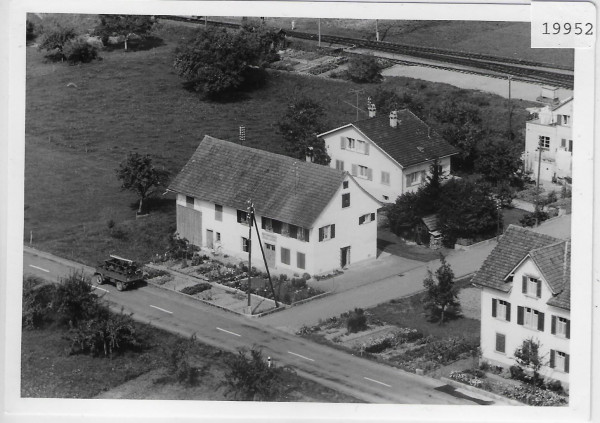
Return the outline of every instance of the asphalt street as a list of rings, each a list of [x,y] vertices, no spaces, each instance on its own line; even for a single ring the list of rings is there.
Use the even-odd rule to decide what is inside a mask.
[[[121,292],[111,285],[104,285],[94,289],[117,310],[123,308],[125,312],[132,313],[136,320],[149,323],[157,327],[186,336],[194,334],[201,341],[228,351],[235,351],[240,347],[260,346],[266,355],[272,357],[275,364],[290,365],[301,375],[361,400],[371,403],[423,404],[491,404],[492,402],[469,396],[467,392],[460,392],[437,380],[409,373],[306,340],[264,324],[259,319],[249,318],[211,307],[179,294],[148,285]],[[92,268],[33,250],[25,249],[23,265],[24,274],[32,274],[54,282],[78,270],[88,276],[92,273]]]

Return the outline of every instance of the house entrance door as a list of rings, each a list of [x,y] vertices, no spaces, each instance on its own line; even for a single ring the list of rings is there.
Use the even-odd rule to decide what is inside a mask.
[[[276,252],[275,245],[264,242],[265,252],[265,256],[267,264],[270,268],[274,268],[276,263]]]
[[[213,230],[206,230],[206,236],[207,248],[212,249],[214,248],[214,243]]]
[[[350,264],[350,246],[345,247],[341,248],[341,267],[344,268],[348,265]]]

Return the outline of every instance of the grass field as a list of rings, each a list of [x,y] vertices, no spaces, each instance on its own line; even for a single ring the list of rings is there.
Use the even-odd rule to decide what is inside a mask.
[[[177,41],[189,35],[189,29],[166,22],[158,34],[164,38],[164,44],[150,50],[126,52],[119,50],[101,52],[103,60],[80,66],[46,63],[41,52],[32,46],[27,49],[25,155],[25,216],[24,241],[28,242],[33,234],[32,246],[91,265],[111,252],[146,262],[153,254],[165,252],[167,236],[175,229],[175,210],[173,196],[167,195],[155,200],[149,217],[135,220],[136,195],[121,191],[114,170],[130,151],[153,154],[156,163],[175,174],[181,169],[205,134],[236,141],[240,124],[246,126],[246,145],[280,153],[284,152],[275,126],[293,97],[305,96],[317,99],[324,108],[327,126],[333,128],[355,119],[355,111],[349,104],[356,100],[350,89],[362,88],[361,100],[365,105],[367,96],[378,87],[411,93],[430,105],[449,95],[479,105],[486,127],[504,128],[507,114],[505,100],[497,96],[457,89],[451,86],[404,78],[389,78],[379,85],[363,85],[309,76],[293,75],[283,72],[273,72],[267,86],[259,90],[241,93],[235,102],[207,102],[182,88],[182,82],[171,66]],[[514,102],[513,127],[524,127],[527,102]],[[109,231],[108,220],[114,220],[117,230]]]
[[[168,381],[156,382],[165,376],[164,364],[166,351],[163,346],[173,345],[179,337],[155,328],[136,324],[138,329],[147,341],[148,347],[140,352],[128,352],[116,355],[111,358],[95,358],[88,355],[68,355],[69,343],[65,338],[66,330],[55,327],[39,330],[24,330],[22,341],[21,396],[33,398],[93,398],[99,395],[103,398],[161,399],[210,400],[229,400],[222,385],[226,368],[223,361],[230,354],[205,344],[197,343],[192,356],[194,365],[204,369],[198,385],[190,387]],[[358,402],[355,398],[337,392],[311,381],[295,376],[290,376],[286,381],[286,385],[292,388],[292,392],[286,397],[284,401],[323,402]]]

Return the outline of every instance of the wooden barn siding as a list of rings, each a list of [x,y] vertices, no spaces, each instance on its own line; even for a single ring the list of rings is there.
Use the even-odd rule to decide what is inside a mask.
[[[186,238],[192,244],[198,246],[202,246],[202,212],[183,206],[177,205],[177,232],[181,238]]]

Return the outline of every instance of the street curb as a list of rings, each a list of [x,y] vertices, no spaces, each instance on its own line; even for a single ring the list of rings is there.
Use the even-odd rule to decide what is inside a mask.
[[[82,268],[80,269],[93,273],[95,269],[92,267],[72,260],[68,260],[54,255],[50,253],[35,249],[35,248],[23,245],[23,251],[36,256],[41,257],[46,259],[72,268],[74,263]]]
[[[465,384],[459,382],[445,377],[441,377],[440,380],[456,388],[460,388],[483,396],[492,398],[496,400],[505,402],[511,405],[520,406],[526,406],[527,404],[514,400],[505,397],[500,395]]]

